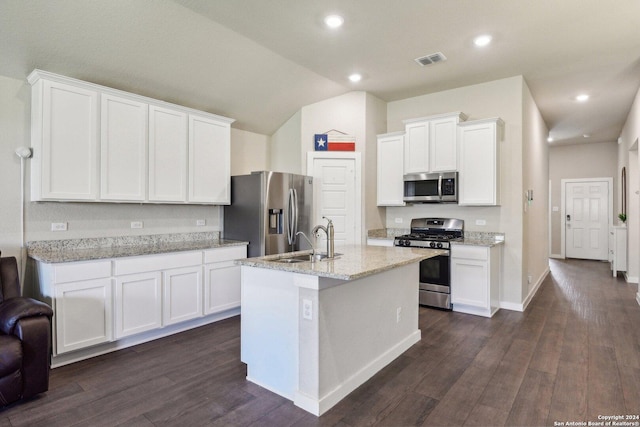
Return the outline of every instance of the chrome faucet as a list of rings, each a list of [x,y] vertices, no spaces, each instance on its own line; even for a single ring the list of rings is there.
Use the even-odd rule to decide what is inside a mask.
[[[315,249],[313,244],[309,238],[308,238],[304,232],[300,231],[299,231],[295,234],[298,235],[302,235],[309,244],[311,248],[312,253],[311,251],[312,259],[315,255]]]
[[[317,238],[319,230],[324,231],[327,237],[327,258],[334,258],[334,227],[331,219],[327,218],[323,216],[323,219],[326,219],[328,222],[327,226],[318,225],[313,228],[312,232]]]

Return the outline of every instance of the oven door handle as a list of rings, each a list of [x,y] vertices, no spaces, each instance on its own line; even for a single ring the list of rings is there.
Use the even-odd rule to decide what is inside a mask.
[[[438,195],[441,200],[442,198],[442,178],[443,180],[442,174],[440,174],[438,180]]]

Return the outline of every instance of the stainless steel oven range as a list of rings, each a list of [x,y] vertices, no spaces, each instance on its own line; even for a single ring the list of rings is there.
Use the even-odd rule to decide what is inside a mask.
[[[450,241],[463,240],[464,232],[464,221],[459,219],[439,218],[412,218],[410,234],[399,236],[394,239],[394,246],[421,248],[432,248],[445,250],[446,254],[427,259],[420,262],[419,303],[423,305],[450,310],[452,308],[450,286]]]

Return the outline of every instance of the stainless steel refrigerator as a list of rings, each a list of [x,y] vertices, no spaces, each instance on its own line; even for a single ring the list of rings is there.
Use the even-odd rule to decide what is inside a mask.
[[[296,233],[301,230],[311,239],[313,190],[313,177],[277,172],[261,171],[245,175],[231,176],[231,205],[224,207],[223,237],[227,239],[248,241],[248,257],[255,257],[301,250],[310,249],[308,242]]]

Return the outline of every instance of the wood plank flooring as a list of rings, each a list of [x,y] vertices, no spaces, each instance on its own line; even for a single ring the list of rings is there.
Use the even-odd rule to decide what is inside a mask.
[[[246,368],[240,361],[240,323],[238,317],[152,342],[53,370],[49,392],[29,401],[13,405],[0,411],[0,426],[265,426],[473,426],[553,426],[555,422],[580,421],[598,421],[598,415],[640,414],[640,308],[634,298],[638,287],[610,277],[608,264],[594,261],[565,261],[551,260],[551,272],[525,313],[501,310],[491,319],[424,308],[419,309],[423,339],[319,419],[296,407],[292,403],[245,380]]]

